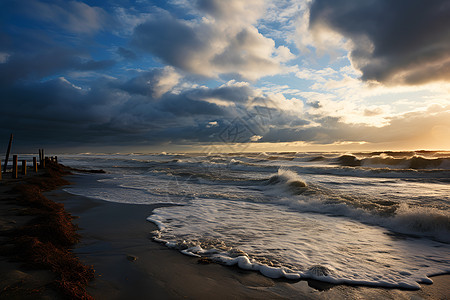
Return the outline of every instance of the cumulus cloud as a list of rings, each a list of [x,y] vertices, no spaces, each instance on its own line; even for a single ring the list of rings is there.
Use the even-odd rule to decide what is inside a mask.
[[[213,77],[223,74],[234,74],[246,79],[254,80],[263,76],[277,74],[283,71],[282,64],[293,57],[288,48],[284,46],[276,47],[273,40],[262,35],[255,26],[255,22],[260,18],[265,8],[265,1],[225,1],[212,0],[210,1],[197,1],[192,5],[186,4],[192,11],[198,15],[198,19],[186,20],[177,18],[165,11],[152,15],[148,21],[137,26],[134,31],[132,41],[135,46],[160,58],[166,63],[186,71],[204,76]]]
[[[404,0],[392,1],[388,0],[370,1],[335,0],[315,0],[312,4],[310,10],[309,28],[317,33],[325,31],[338,33],[351,41],[350,57],[354,67],[362,71],[362,79],[368,81],[376,81],[386,84],[421,84],[433,81],[450,81],[450,3],[445,0],[428,1],[416,0]]]

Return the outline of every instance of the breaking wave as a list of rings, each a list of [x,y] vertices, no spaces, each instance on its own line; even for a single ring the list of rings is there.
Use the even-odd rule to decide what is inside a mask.
[[[395,216],[390,219],[390,227],[395,231],[407,234],[428,235],[442,242],[450,243],[450,213],[445,211],[430,207],[411,207],[404,203],[401,203],[395,212]]]
[[[267,181],[267,185],[274,185],[281,186],[295,195],[301,194],[307,190],[307,184],[302,180],[298,174],[290,170],[286,169],[280,168],[277,174],[271,176]]]
[[[262,182],[270,187],[276,187],[277,189],[270,188],[267,193],[283,197],[273,197],[273,203],[284,205],[301,212],[310,212],[340,216],[345,216],[365,223],[384,227],[393,232],[431,238],[446,243],[450,243],[450,213],[433,207],[411,207],[407,204],[388,199],[376,198],[359,195],[351,195],[315,184],[307,184],[296,172],[286,169],[280,168],[277,173]]]

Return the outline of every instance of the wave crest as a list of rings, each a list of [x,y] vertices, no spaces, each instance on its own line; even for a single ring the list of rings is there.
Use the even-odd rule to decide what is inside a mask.
[[[273,175],[268,179],[267,184],[272,185],[282,186],[284,188],[288,190],[292,193],[297,195],[301,194],[306,191],[308,187],[306,183],[302,180],[298,174],[290,170],[286,169],[280,168],[277,174]]]

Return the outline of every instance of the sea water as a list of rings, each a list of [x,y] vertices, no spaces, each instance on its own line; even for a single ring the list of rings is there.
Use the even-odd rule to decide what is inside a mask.
[[[153,239],[190,256],[206,257],[219,263],[257,271],[270,278],[313,279],[338,284],[359,284],[388,287],[419,289],[419,283],[431,283],[429,276],[450,273],[450,152],[416,152],[328,153],[311,153],[169,154],[95,154],[66,155],[60,158],[64,164],[74,167],[104,169],[107,174],[85,175],[93,178],[88,186],[72,186],[65,189],[71,193],[115,202],[144,204],[167,203],[174,204],[155,209],[147,219],[158,226]]]

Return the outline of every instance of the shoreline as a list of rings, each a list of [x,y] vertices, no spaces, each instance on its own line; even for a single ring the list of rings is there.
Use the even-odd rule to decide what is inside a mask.
[[[194,299],[214,296],[219,299],[257,299],[261,298],[276,299],[302,298],[306,299],[363,298],[406,299],[414,298],[431,299],[444,299],[449,296],[450,274],[431,277],[434,283],[430,285],[421,284],[421,290],[407,290],[362,286],[333,285],[311,280],[291,281],[267,278],[257,272],[215,264],[201,264],[198,258],[189,257],[152,240],[150,233],[158,227],[146,219],[154,209],[165,205],[127,204],[110,202],[73,195],[63,190],[66,186],[55,187],[54,182],[49,185],[57,189],[45,191],[44,196],[54,202],[63,204],[65,210],[77,218],[72,220],[78,227],[77,234],[81,235],[80,242],[72,248],[75,255],[84,265],[92,265],[96,271],[94,279],[86,287],[86,292],[96,299],[156,298],[171,299],[187,298]],[[54,276],[47,271],[37,270],[24,270],[17,262],[10,262],[2,256],[0,262],[1,269],[6,271],[2,277],[0,299],[8,298],[5,293],[5,286],[14,287],[6,290],[7,292],[21,295],[20,299],[35,299],[37,295],[47,299],[58,299],[57,292],[48,288],[48,284],[54,280]],[[19,227],[30,221],[30,216],[11,214],[7,216],[3,213],[0,217],[2,231],[9,226]],[[9,211],[19,211],[24,208],[9,202],[15,195],[5,194],[2,183],[3,200],[1,205]],[[82,185],[93,178],[85,175],[70,175],[64,177],[76,185]],[[5,242],[2,233],[2,248]],[[24,180],[18,179],[16,183]]]
[[[261,298],[298,298],[313,299],[353,297],[355,295],[366,298],[407,299],[414,297],[426,299],[444,299],[450,284],[450,275],[433,276],[434,285],[421,284],[421,290],[410,290],[365,286],[334,285],[312,280],[291,281],[280,279],[272,279],[265,277],[258,272],[241,270],[237,267],[229,267],[215,263],[204,264],[197,258],[184,255],[152,240],[151,232],[157,229],[156,225],[146,220],[154,209],[165,205],[151,204],[128,204],[111,202],[74,195],[60,189],[51,192],[50,198],[62,200],[69,212],[80,217],[76,221],[80,228],[80,233],[83,238],[74,251],[86,264],[93,264],[99,274],[88,289],[95,298],[102,299],[123,299],[130,295],[139,298],[155,294],[162,298],[174,299],[181,298],[195,299],[221,295],[222,298],[252,299]],[[67,179],[81,185],[90,181],[89,176],[75,175]],[[130,256],[137,258],[130,261]],[[109,293],[108,297],[102,296]]]

